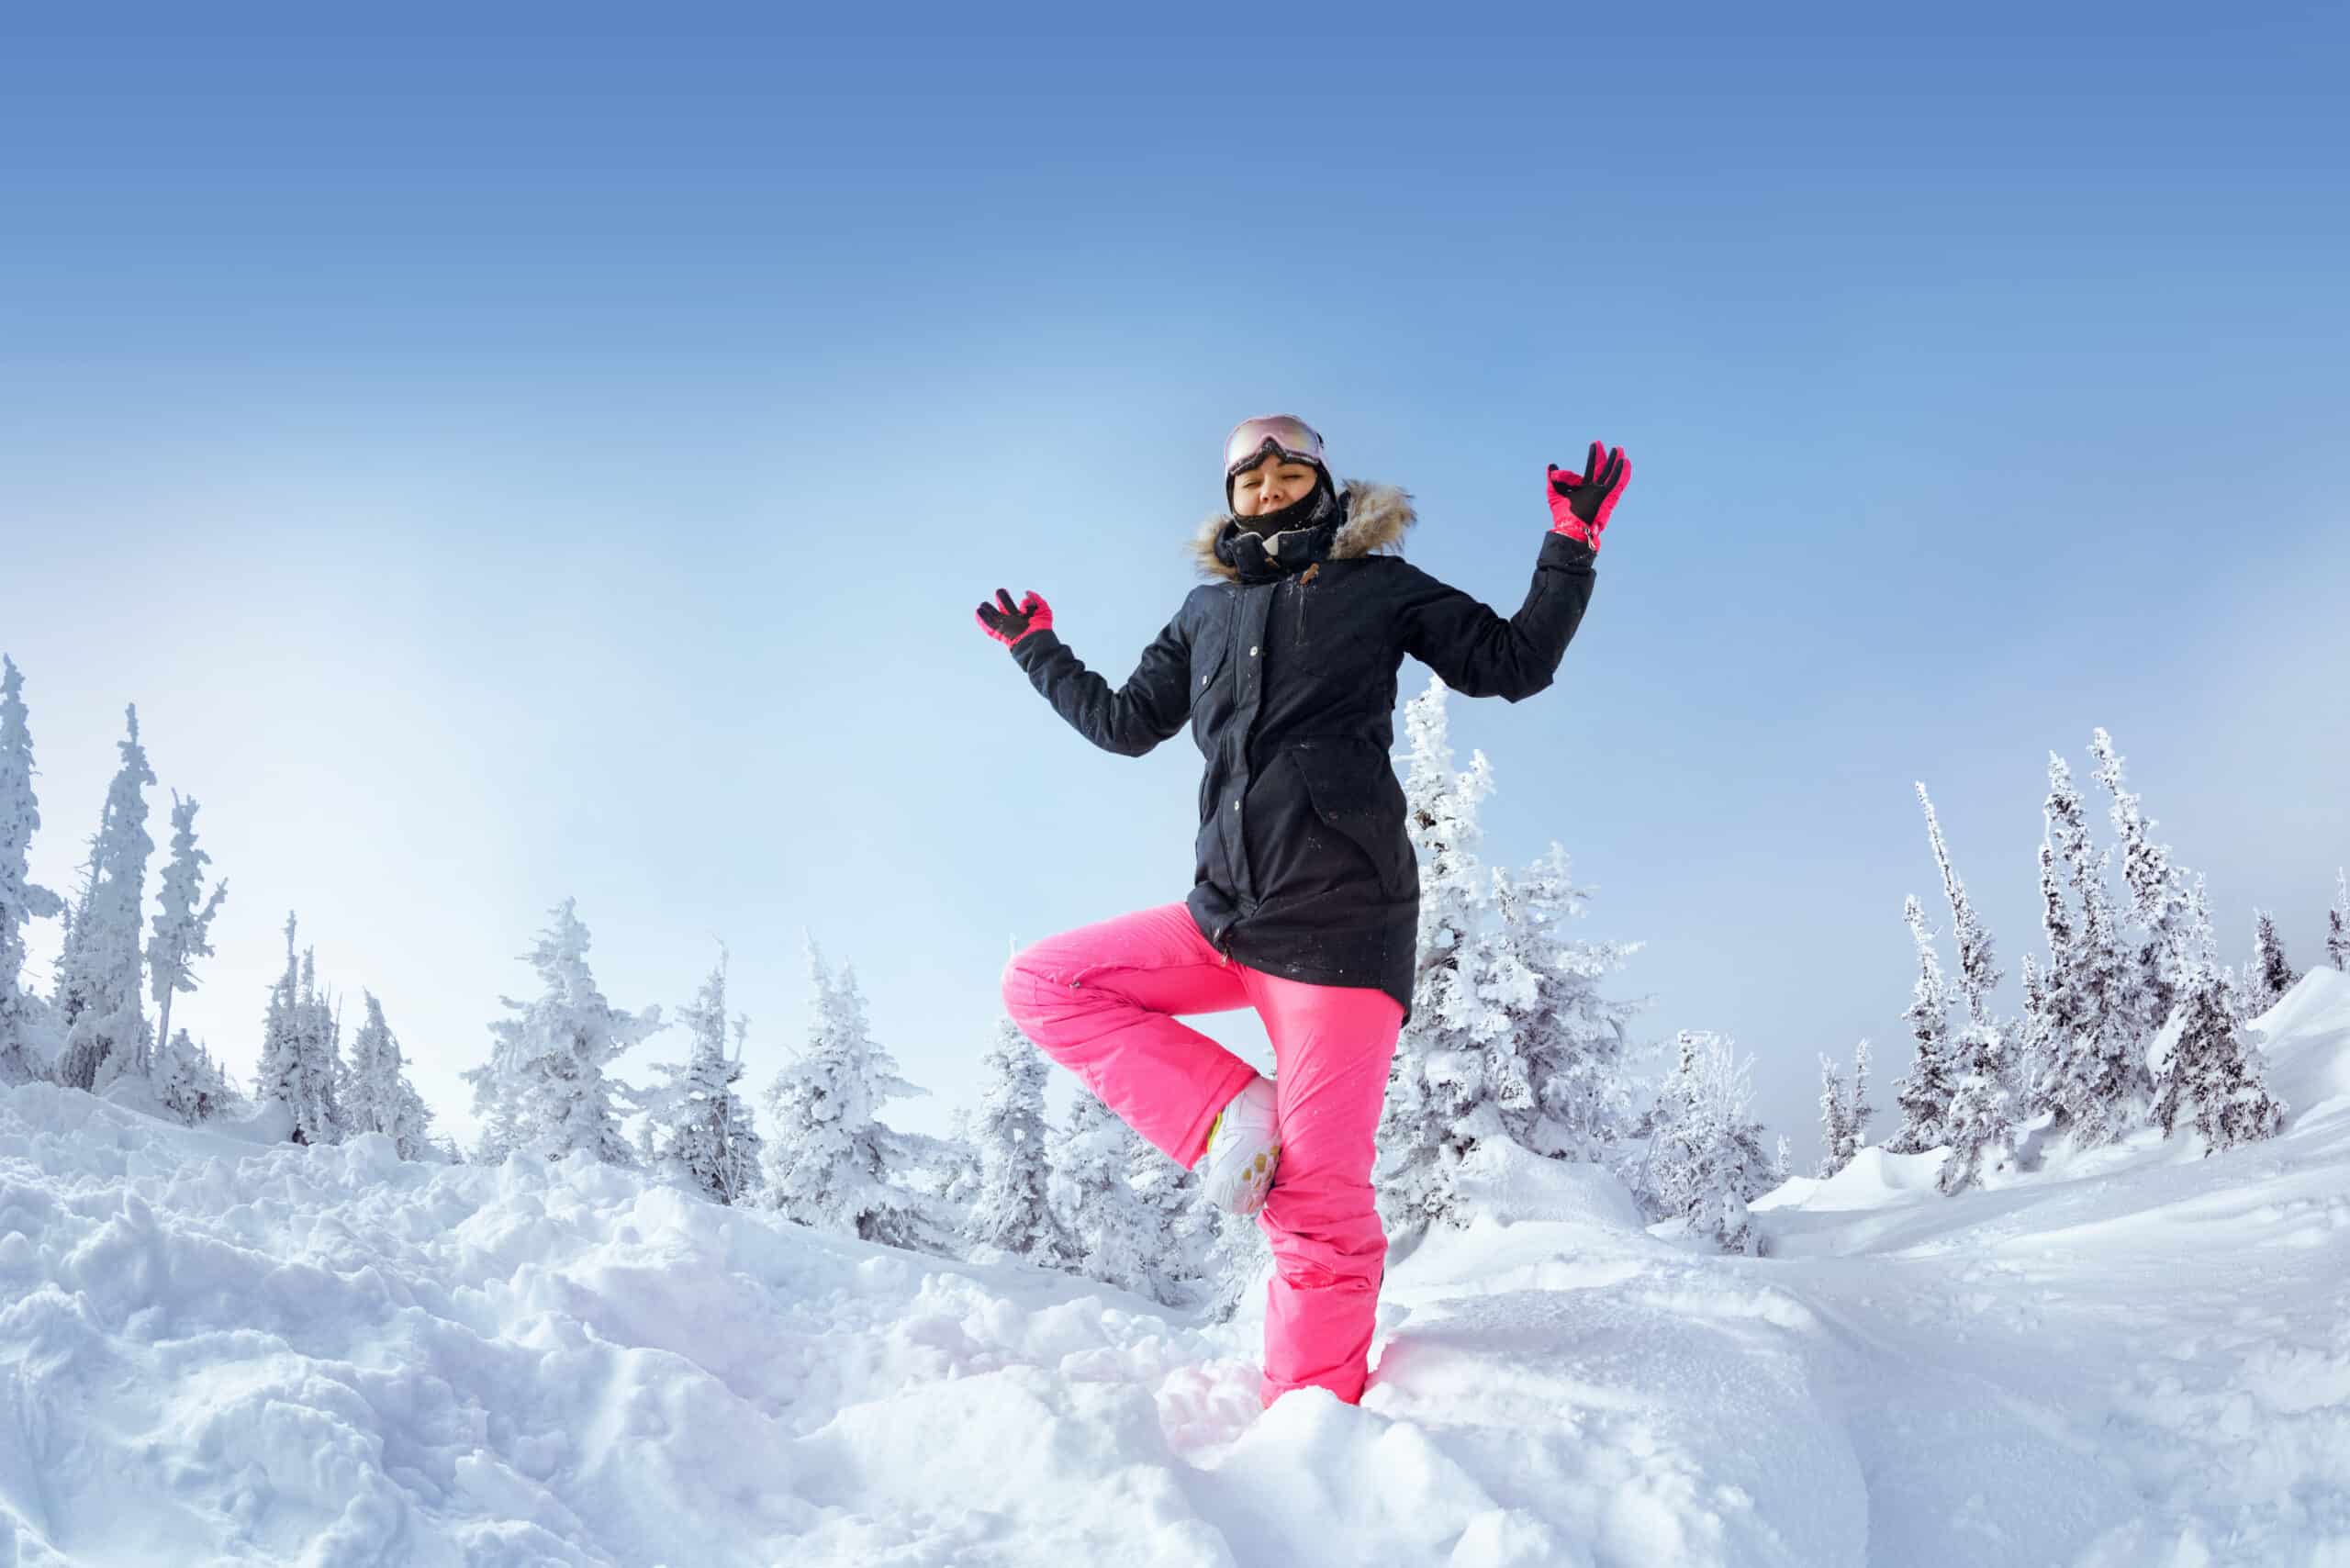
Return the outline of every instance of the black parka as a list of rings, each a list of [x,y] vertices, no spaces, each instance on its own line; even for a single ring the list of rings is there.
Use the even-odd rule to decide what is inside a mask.
[[[1549,686],[1595,586],[1594,552],[1561,534],[1544,533],[1527,599],[1508,619],[1392,554],[1416,518],[1405,492],[1353,480],[1324,558],[1265,581],[1248,581],[1214,547],[1231,526],[1223,513],[1203,523],[1194,548],[1213,580],[1194,588],[1120,689],[1088,669],[1050,629],[1021,638],[1010,650],[1041,694],[1086,738],[1113,752],[1139,756],[1189,722],[1204,759],[1191,913],[1203,936],[1230,958],[1265,972],[1315,984],[1378,987],[1411,1012],[1419,889],[1403,790],[1389,759],[1400,664],[1405,654],[1422,660],[1458,692],[1519,700]]]

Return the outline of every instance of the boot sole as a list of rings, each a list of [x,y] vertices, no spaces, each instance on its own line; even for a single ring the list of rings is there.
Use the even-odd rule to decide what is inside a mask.
[[[1277,1171],[1281,1145],[1276,1142],[1251,1161],[1248,1170],[1232,1202],[1223,1206],[1229,1212],[1244,1216],[1254,1215],[1261,1210],[1267,1199]]]

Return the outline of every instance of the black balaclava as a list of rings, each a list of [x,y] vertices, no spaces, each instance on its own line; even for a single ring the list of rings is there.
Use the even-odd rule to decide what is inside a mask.
[[[1216,559],[1234,569],[1242,582],[1259,582],[1297,571],[1326,557],[1345,518],[1345,508],[1326,470],[1319,473],[1315,486],[1305,497],[1277,510],[1248,518],[1230,515],[1214,544]]]
[[[1275,510],[1247,518],[1233,513],[1234,521],[1241,531],[1260,535],[1271,535],[1291,528],[1313,526],[1337,498],[1328,473],[1316,465],[1316,480],[1313,488],[1303,498]],[[1237,475],[1227,478],[1227,501],[1229,506],[1231,485]]]

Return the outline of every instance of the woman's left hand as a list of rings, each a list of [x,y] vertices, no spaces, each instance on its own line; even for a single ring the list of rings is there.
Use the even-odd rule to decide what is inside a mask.
[[[1564,534],[1597,551],[1614,507],[1629,481],[1629,463],[1620,447],[1608,452],[1600,442],[1592,442],[1583,471],[1580,474],[1549,465],[1548,498],[1554,522],[1550,532]]]

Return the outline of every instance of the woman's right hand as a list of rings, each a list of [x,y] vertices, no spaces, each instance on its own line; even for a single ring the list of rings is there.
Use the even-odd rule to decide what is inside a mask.
[[[998,588],[995,603],[983,603],[975,610],[976,618],[988,635],[1009,646],[1034,632],[1050,630],[1053,622],[1049,607],[1041,596],[1031,590],[1015,605],[1006,589]]]

